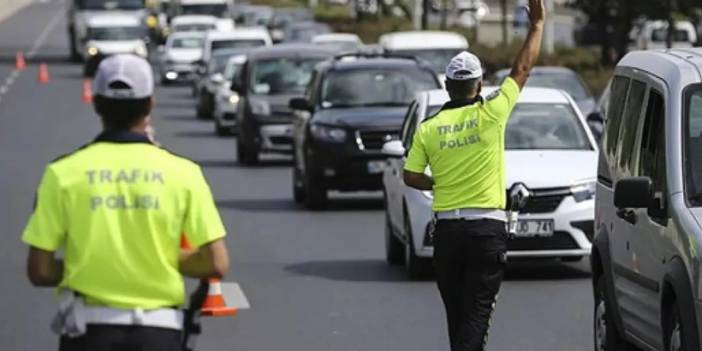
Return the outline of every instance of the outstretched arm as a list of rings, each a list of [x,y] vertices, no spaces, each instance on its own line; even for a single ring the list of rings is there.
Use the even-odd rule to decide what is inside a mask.
[[[540,55],[543,33],[544,29],[545,9],[543,0],[529,0],[529,17],[531,22],[529,31],[524,44],[515,62],[510,75],[516,82],[521,90],[525,85],[531,70]]]

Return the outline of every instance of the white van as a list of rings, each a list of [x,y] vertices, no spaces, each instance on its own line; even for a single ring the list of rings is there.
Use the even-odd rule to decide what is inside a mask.
[[[177,16],[192,15],[205,15],[217,17],[216,28],[219,31],[229,31],[234,29],[234,22],[233,18],[234,12],[234,5],[233,0],[171,0],[171,5],[169,13],[169,17],[173,18]]]
[[[170,27],[170,33],[183,32],[205,32],[217,29],[218,18],[210,15],[184,15],[182,16],[178,16],[172,19]]]
[[[667,21],[662,21],[649,21],[637,30],[633,30],[630,36],[634,43],[632,49],[646,50],[667,49],[667,41],[669,25]],[[675,25],[675,30],[673,34],[672,48],[690,48],[694,46],[698,39],[695,27],[690,21],[678,21]]]
[[[384,51],[390,54],[405,56],[412,56],[427,62],[430,66],[439,76],[441,81],[443,81],[445,68],[452,57],[461,52],[469,48],[469,44],[466,38],[458,33],[442,31],[408,31],[404,32],[395,32],[382,35],[379,40],[379,44]]]
[[[272,40],[268,32],[265,28],[240,28],[230,32],[211,31],[206,34],[204,42],[202,59],[206,64],[211,57],[213,52],[222,49],[238,49],[249,48],[272,45]]]

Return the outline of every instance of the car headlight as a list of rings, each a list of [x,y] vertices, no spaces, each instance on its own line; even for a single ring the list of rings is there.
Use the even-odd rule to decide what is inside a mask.
[[[237,105],[239,103],[240,99],[239,95],[237,94],[232,94],[228,97],[227,101],[228,99],[229,104],[233,105]]]
[[[593,180],[584,181],[578,182],[572,186],[571,186],[570,190],[576,202],[581,202],[595,198],[596,186],[596,182]]]
[[[340,143],[346,141],[347,134],[344,129],[313,124],[310,128],[310,132],[315,139],[324,141]]]
[[[134,52],[139,56],[146,57],[147,55],[147,51],[145,47],[143,46],[137,46]]]
[[[93,46],[92,46],[87,49],[88,56],[96,56],[99,52],[98,48]]]
[[[255,101],[251,101],[250,107],[251,111],[254,115],[269,116],[271,113],[270,105],[267,102],[258,100],[259,101],[253,100]]]

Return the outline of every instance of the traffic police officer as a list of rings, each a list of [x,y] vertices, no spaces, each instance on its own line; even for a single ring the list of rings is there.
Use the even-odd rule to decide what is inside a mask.
[[[153,144],[148,135],[153,98],[154,85],[151,67],[145,60],[132,55],[115,55],[101,62],[94,83],[94,107],[102,119],[104,130],[93,142],[50,163],[46,169],[38,189],[35,209],[21,238],[29,245],[28,277],[35,286],[57,286],[62,298],[58,313],[51,327],[61,335],[59,350],[63,351],[164,350],[181,350],[183,315],[178,308],[185,300],[183,275],[199,278],[220,277],[227,272],[229,265],[227,251],[223,241],[225,230],[200,167],[191,161],[171,153]],[[180,251],[181,235],[185,235],[195,250]],[[56,257],[57,250],[63,250],[63,259]]]
[[[423,122],[414,135],[405,166],[404,179],[406,184],[417,189],[434,191],[433,211],[435,212],[434,253],[438,287],[446,310],[451,351],[476,351],[484,349],[491,316],[504,273],[506,245],[506,186],[504,152],[504,138],[508,118],[540,52],[545,14],[543,0],[529,0],[530,29],[526,41],[513,66],[511,73],[498,90],[483,99],[480,95],[483,74],[479,58],[467,52],[461,53],[452,59],[446,70],[446,88],[450,97],[439,113]],[[433,176],[424,174],[428,165]]]

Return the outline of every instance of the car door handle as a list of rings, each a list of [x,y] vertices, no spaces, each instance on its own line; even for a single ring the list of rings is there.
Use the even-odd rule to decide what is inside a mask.
[[[628,209],[618,209],[617,212],[617,216],[629,223],[633,225],[637,222],[638,218],[637,214],[632,210]]]

